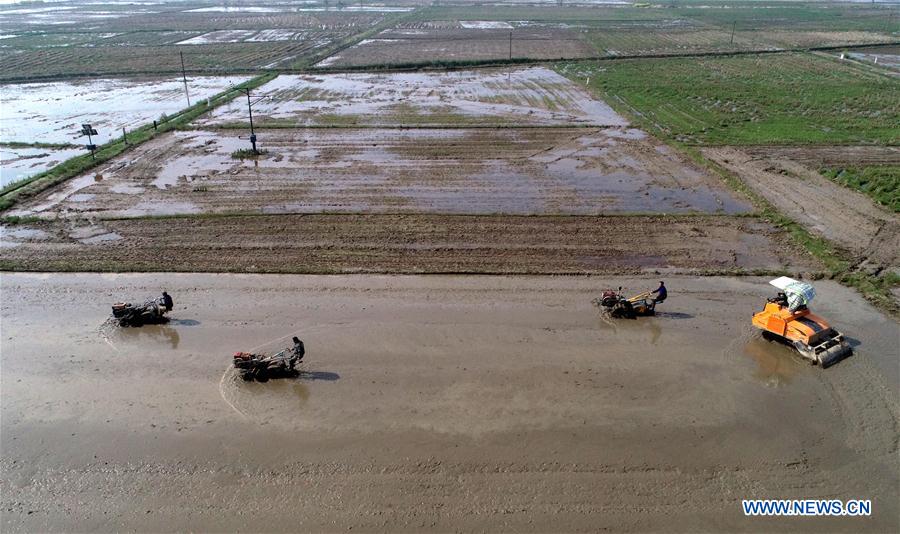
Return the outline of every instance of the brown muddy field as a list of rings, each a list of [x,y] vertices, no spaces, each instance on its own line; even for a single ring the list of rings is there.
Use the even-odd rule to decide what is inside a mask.
[[[404,215],[310,215],[186,217],[84,221],[69,219],[0,227],[0,248],[3,252],[2,268],[19,270],[343,273],[616,273],[650,271],[714,273],[757,270],[807,273],[822,270],[818,262],[810,256],[799,255],[784,232],[754,218],[714,216],[551,217]]]
[[[118,217],[169,214],[221,213],[404,212],[487,214],[718,213],[745,213],[751,210],[749,203],[727,189],[723,182],[639,130],[624,128],[380,129],[289,129],[257,130],[260,146],[269,152],[257,159],[236,160],[231,154],[250,145],[238,130],[172,132],[143,144],[91,172],[15,207],[11,215]]]
[[[371,65],[392,65],[441,61],[501,60],[511,58],[550,59],[571,59],[597,56],[597,51],[576,31],[559,28],[532,27],[528,28],[468,28],[389,29],[372,39],[367,39],[317,64],[318,67],[341,67]],[[512,48],[510,52],[510,34],[512,34]]]
[[[451,531],[721,531],[896,532],[898,528],[898,376],[895,322],[880,315],[852,291],[830,282],[818,282],[817,310],[834,320],[855,346],[855,355],[826,370],[803,363],[783,346],[766,342],[749,326],[749,316],[770,292],[764,278],[667,278],[671,296],[655,318],[618,322],[603,320],[590,302],[602,287],[622,285],[635,292],[655,284],[656,278],[304,276],[202,275],[4,274],[2,376],[2,531]],[[872,518],[753,519],[741,515],[741,498],[872,498]],[[228,368],[234,350],[275,350],[296,333],[306,342],[307,356],[301,377],[244,384]],[[121,330],[101,327],[114,300],[155,295],[166,287],[177,301],[169,325]]]
[[[860,265],[874,269],[900,267],[900,217],[882,208],[865,195],[830,181],[808,166],[793,159],[826,161],[830,158],[828,150],[822,148],[809,150],[804,154],[785,149],[745,151],[732,146],[702,149],[702,154],[738,175],[745,183],[767,199],[781,211],[806,227],[851,252]],[[870,150],[847,150],[847,153],[860,152],[862,156],[857,164],[865,163],[867,153],[877,160],[889,157],[893,150],[874,148]]]

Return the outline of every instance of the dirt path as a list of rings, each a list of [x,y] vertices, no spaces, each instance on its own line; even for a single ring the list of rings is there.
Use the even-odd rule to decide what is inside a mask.
[[[897,392],[896,323],[881,316],[852,291],[832,283],[818,283],[820,312],[834,319],[856,346],[856,355],[825,371],[797,360],[785,347],[765,342],[748,325],[748,316],[769,292],[764,279],[666,278],[672,292],[657,318],[611,323],[602,321],[589,301],[600,287],[623,285],[636,292],[657,280],[550,277],[458,277],[182,275],[2,275],[2,478],[2,531],[171,531],[175,530],[412,532],[461,530],[518,531],[723,531],[894,532],[898,531]],[[295,331],[307,342],[306,376],[297,379],[243,384],[226,371],[233,350],[278,348]],[[873,518],[751,519],[739,512],[741,498],[872,498]],[[176,297],[171,325],[119,331],[99,329],[113,299],[156,294],[163,286]]]
[[[699,272],[761,269],[800,272],[819,269],[813,258],[802,255],[788,245],[785,233],[750,217],[701,216],[563,217],[403,215],[276,215],[229,217],[187,217],[88,221],[71,219],[1,228],[4,268],[20,270],[267,272],[517,273],[613,273],[668,270]]]
[[[801,164],[779,156],[779,151],[771,156],[760,153],[751,154],[732,147],[703,148],[703,154],[736,174],[758,193],[762,195],[783,212],[808,228],[851,252],[862,266],[869,266],[874,269],[900,267],[900,217],[881,208],[864,195],[834,183]]]
[[[832,166],[843,166],[858,167],[874,165],[900,164],[900,147],[896,146],[799,146],[795,147],[785,146],[754,146],[752,147],[742,147],[741,151],[763,159],[789,160],[802,163],[813,169]]]

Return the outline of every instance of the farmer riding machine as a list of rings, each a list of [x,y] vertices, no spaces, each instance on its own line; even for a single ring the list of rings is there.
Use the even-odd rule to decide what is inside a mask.
[[[781,277],[768,282],[780,290],[777,297],[768,299],[764,309],[753,316],[752,324],[761,330],[766,339],[779,341],[793,346],[802,357],[826,367],[851,354],[852,350],[841,333],[831,327],[827,321],[809,310],[808,305],[816,295],[812,285],[786,277]]]

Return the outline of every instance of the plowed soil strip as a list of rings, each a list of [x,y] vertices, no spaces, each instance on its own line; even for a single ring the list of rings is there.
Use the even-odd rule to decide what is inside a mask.
[[[383,215],[331,215],[282,215],[129,219],[107,220],[93,223],[72,221],[44,222],[2,229],[3,268],[20,270],[267,272],[326,273],[330,272],[435,273],[605,273],[663,269],[698,272],[739,270],[817,269],[815,262],[790,249],[784,234],[767,224],[748,217],[706,216],[631,216],[627,217]]]

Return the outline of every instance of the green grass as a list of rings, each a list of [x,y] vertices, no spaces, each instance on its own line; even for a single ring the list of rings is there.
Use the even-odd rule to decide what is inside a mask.
[[[204,113],[239,96],[241,92],[231,89],[209,99],[210,106],[204,101],[188,108],[168,118],[155,129],[152,124],[145,125],[127,133],[129,141],[127,145],[120,139],[99,146],[93,158],[88,154],[75,157],[32,177],[10,184],[0,190],[0,211],[7,210],[20,200],[31,197],[49,188],[82,174],[131,148],[165,132],[183,127]],[[234,87],[238,89],[246,87],[255,88],[273,79],[274,74],[264,74]]]
[[[690,144],[839,144],[862,143],[893,144],[900,142],[900,99],[900,80],[859,68],[854,65],[811,54],[793,53],[739,56],[565,63],[557,67],[562,73],[583,84],[590,77],[590,86],[609,102],[619,101],[632,109],[637,122],[668,138]]]
[[[891,20],[892,6],[860,3],[848,4],[831,4],[826,7],[812,3],[804,4],[797,2],[728,2],[729,9],[705,9],[680,0],[678,7],[670,10],[671,16],[687,17],[708,24],[730,28],[734,22],[739,30],[759,30],[776,29],[799,30],[878,31],[896,31],[897,19]]]
[[[896,213],[900,213],[900,165],[886,165],[884,166],[873,166],[861,168],[828,168],[819,170],[822,174],[836,182],[864,193],[880,204]]]
[[[40,217],[32,216],[4,216],[0,218],[0,224],[12,225],[31,224],[36,223],[41,221]]]
[[[14,148],[28,148],[51,149],[60,149],[77,148],[83,146],[70,143],[54,143],[32,142],[22,142],[10,141],[8,142],[0,142],[0,147]]]

